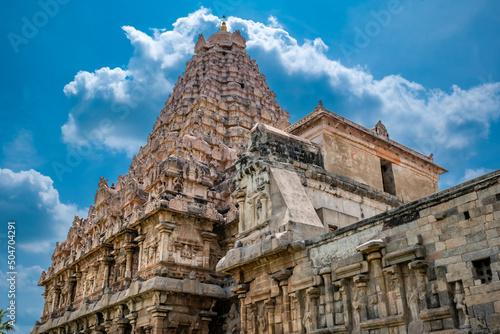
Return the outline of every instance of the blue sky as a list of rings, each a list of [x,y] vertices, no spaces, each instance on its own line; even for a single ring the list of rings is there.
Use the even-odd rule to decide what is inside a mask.
[[[24,311],[19,319],[20,333],[28,333],[42,311],[42,288],[35,288],[41,271],[49,266],[55,241],[64,239],[74,215],[84,216],[92,203],[100,175],[115,183],[118,176],[127,172],[132,156],[145,141],[177,78],[192,55],[198,32],[208,36],[217,30],[217,16],[228,15],[230,29],[240,29],[248,41],[248,53],[256,60],[281,106],[290,112],[292,123],[309,114],[320,99],[328,109],[370,128],[380,119],[386,124],[391,138],[426,154],[434,153],[435,161],[450,171],[440,181],[441,190],[499,167],[500,65],[500,2],[492,0],[466,0],[300,1],[254,1],[228,0],[201,1],[122,1],[118,3],[69,0],[6,2],[0,16],[1,73],[0,92],[0,214],[1,220],[0,241],[5,245],[8,219],[17,221],[19,309]],[[0,255],[0,309],[7,304],[5,276],[6,253]]]

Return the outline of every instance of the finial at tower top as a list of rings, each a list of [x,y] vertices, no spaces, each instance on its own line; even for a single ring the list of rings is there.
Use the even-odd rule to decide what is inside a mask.
[[[227,28],[225,20],[225,16],[223,16],[223,21],[221,27],[221,31],[227,31]]]

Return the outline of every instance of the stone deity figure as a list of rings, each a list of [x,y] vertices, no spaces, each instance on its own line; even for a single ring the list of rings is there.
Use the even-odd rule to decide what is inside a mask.
[[[236,304],[232,304],[232,305],[229,312],[228,317],[226,321],[226,333],[229,334],[236,334],[240,332],[240,316],[236,306]]]
[[[355,328],[359,328],[359,327],[361,323],[361,311],[363,300],[363,293],[362,289],[358,288],[354,289],[354,294],[352,303],[354,320],[354,324]]]
[[[459,322],[459,326],[461,329],[464,328],[470,328],[469,316],[468,316],[467,312],[467,308],[465,302],[465,295],[462,289],[461,283],[458,280],[455,284],[455,288],[454,301],[456,305],[456,308],[458,312]]]
[[[267,322],[268,324],[267,315],[267,309],[265,305],[263,304],[262,304],[259,311],[259,315],[257,320],[259,327],[259,333],[262,333],[267,332]]]

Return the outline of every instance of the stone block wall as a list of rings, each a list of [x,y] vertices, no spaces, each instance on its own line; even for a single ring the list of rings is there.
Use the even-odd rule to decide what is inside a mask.
[[[287,239],[284,233],[274,232],[256,239],[250,244],[239,244],[218,265],[218,270],[233,275],[237,281],[232,291],[238,295],[238,305],[242,333],[430,333],[491,333],[500,331],[500,236],[500,170],[468,182],[308,240],[300,241],[300,235]],[[321,174],[316,167],[301,174],[300,167],[271,158],[271,168],[258,168],[260,179],[277,168],[293,170],[301,177],[304,187],[309,187],[313,180],[328,183],[328,174]],[[370,188],[358,192],[370,199]],[[247,177],[251,177],[253,170],[247,168]],[[270,196],[269,204],[272,208],[275,200]]]

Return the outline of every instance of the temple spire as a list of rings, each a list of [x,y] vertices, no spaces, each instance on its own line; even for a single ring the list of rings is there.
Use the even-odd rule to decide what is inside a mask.
[[[226,19],[224,15],[223,17],[223,21],[221,27],[221,31],[227,31],[227,28],[225,19]]]

